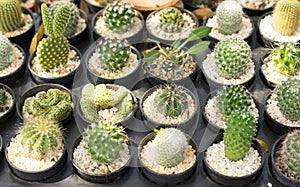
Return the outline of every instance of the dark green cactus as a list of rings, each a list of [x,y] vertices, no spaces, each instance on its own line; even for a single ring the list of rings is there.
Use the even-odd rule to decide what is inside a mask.
[[[4,89],[0,89],[0,112],[4,112],[5,110],[5,106],[7,102],[7,100],[6,91]]]
[[[168,7],[161,10],[159,15],[160,15],[161,28],[166,32],[170,32],[171,33],[176,32],[180,32],[182,28],[184,23],[183,20],[183,16],[181,12],[178,8],[174,7]]]
[[[0,34],[0,71],[1,71],[8,67],[12,62],[14,58],[13,53],[13,46],[7,37],[4,36]]]
[[[1,0],[0,3],[0,30],[7,32],[10,32],[15,30],[21,26],[22,22],[22,13],[21,6],[19,0]]]
[[[229,159],[233,161],[237,161],[244,158],[246,154],[249,150],[251,146],[253,140],[256,134],[257,129],[256,128],[256,123],[253,116],[251,115],[249,111],[245,110],[234,111],[228,118],[227,117],[226,124],[227,127],[224,133],[224,134],[225,156]]]

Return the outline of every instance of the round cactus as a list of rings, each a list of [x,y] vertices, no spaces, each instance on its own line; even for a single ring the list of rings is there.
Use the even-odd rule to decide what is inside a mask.
[[[13,46],[7,37],[4,36],[0,34],[0,71],[1,71],[8,67],[12,62],[14,58],[13,55]]]
[[[300,120],[300,80],[296,79],[289,79],[285,81],[284,81],[276,88],[275,93],[277,97],[276,96],[277,105],[280,109],[286,119],[293,121],[297,121]]]
[[[226,35],[231,34],[238,32],[241,28],[242,27],[243,11],[241,5],[236,1],[230,0],[228,1],[224,1],[219,4],[216,10],[217,21],[218,27],[219,32]]]
[[[19,0],[1,0],[0,3],[0,30],[7,32],[10,32],[15,30],[21,26],[22,22],[22,13],[21,6]]]
[[[249,149],[256,134],[257,129],[256,128],[256,123],[253,116],[246,110],[239,110],[241,111],[236,111],[234,112],[227,118],[226,123],[227,128],[226,129],[224,133],[225,154],[227,158],[233,161],[237,161],[244,158]]]
[[[214,55],[216,61],[216,65],[218,68],[221,74],[226,78],[237,78],[244,73],[245,69],[246,69],[249,62],[250,62],[251,56],[252,55],[250,46],[243,40],[241,39],[227,39],[229,40],[225,40],[218,42],[214,50]]]
[[[181,12],[178,8],[174,7],[169,7],[161,10],[159,16],[160,14],[160,21],[162,30],[163,30],[166,32],[171,32],[169,33],[177,32],[181,31],[182,28],[184,23],[183,22],[183,16]]]
[[[5,111],[6,101],[7,103],[7,98],[6,93],[4,89],[0,89],[0,112],[4,112]]]
[[[173,128],[167,128],[163,130],[159,132],[158,132],[152,143],[153,143],[153,147],[154,159],[158,164],[167,167],[173,167],[177,165],[184,160],[184,157],[187,150],[188,144],[187,138],[183,132],[177,129]]]

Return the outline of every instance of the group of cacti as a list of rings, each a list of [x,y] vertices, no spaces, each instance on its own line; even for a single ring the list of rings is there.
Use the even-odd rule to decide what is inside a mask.
[[[13,45],[9,40],[8,38],[3,35],[0,34],[0,71],[1,71],[7,68],[13,61],[14,60],[13,51],[14,46]]]
[[[5,112],[6,108],[5,107],[7,103],[7,98],[8,100],[6,93],[7,92],[3,89],[0,89],[0,112]]]

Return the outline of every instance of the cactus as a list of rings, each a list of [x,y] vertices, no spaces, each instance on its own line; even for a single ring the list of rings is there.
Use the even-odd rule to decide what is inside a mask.
[[[300,180],[300,130],[294,130],[286,134],[280,146],[276,151],[276,155],[279,155],[275,158],[276,160],[276,164],[281,171],[287,176],[291,178],[296,180]]]
[[[106,8],[104,9],[103,16],[106,27],[110,30],[112,30],[119,33],[123,33],[126,32],[131,29],[131,26],[133,22],[133,19],[136,15],[133,5],[127,2],[123,1],[117,2],[119,1],[115,1],[115,2],[107,4]]]
[[[129,58],[130,48],[126,40],[122,40],[112,39],[107,38],[107,39],[100,40],[99,44],[97,45],[99,46],[97,51],[98,53],[98,57],[101,63],[105,69],[113,70],[117,70],[125,66]]]
[[[275,5],[272,16],[272,26],[275,31],[280,34],[286,36],[292,35],[297,29],[299,27],[300,13],[300,2],[297,0],[278,0]]]
[[[7,100],[6,91],[4,89],[0,89],[0,112],[4,112],[5,110],[5,108]]]
[[[300,68],[300,49],[298,48],[296,43],[289,42],[287,43],[281,43],[275,48],[274,49],[272,55],[273,53],[273,60],[277,71],[282,74],[287,75],[295,75],[296,73]]]
[[[187,93],[181,88],[183,87],[172,85],[166,85],[161,88],[157,90],[157,94],[154,99],[154,107],[161,113],[166,116],[173,117],[179,116],[180,115],[184,112],[187,107],[188,104],[187,99]]]
[[[162,9],[159,14],[160,16],[161,29],[165,31],[166,32],[172,33],[176,32],[180,32],[182,28],[184,23],[183,20],[183,16],[181,12],[178,8],[174,7],[168,7],[163,9]]]
[[[83,141],[86,143],[85,148],[88,152],[93,160],[97,161],[100,163],[110,163],[117,159],[119,156],[120,152],[124,149],[124,145],[123,144],[127,142],[128,138],[123,128],[111,123],[105,123],[99,122],[99,124],[92,124],[86,131],[83,137]]]
[[[226,35],[234,34],[240,30],[242,26],[243,12],[241,5],[238,2],[231,0],[227,1],[224,1],[219,4],[216,10],[217,21],[218,27],[219,32]]]
[[[241,75],[243,74],[247,67],[247,65],[250,61],[252,55],[250,46],[243,40],[241,39],[229,39],[218,42],[214,50],[214,56],[216,61],[216,65],[218,68],[220,72],[224,77],[229,79],[233,78],[237,78]]]
[[[300,120],[300,80],[296,79],[291,79],[291,78],[284,81],[279,85],[278,86],[275,91],[277,104],[285,118],[292,121],[296,121]]]
[[[119,111],[119,115],[121,118],[125,118],[128,114],[129,113],[133,110],[134,107],[133,102],[134,104],[131,94],[127,94],[123,99],[118,105]]]
[[[156,136],[152,142],[153,144],[154,161],[155,161],[160,165],[164,166],[165,167],[173,167],[177,165],[184,160],[185,154],[187,150],[188,145],[188,141],[185,134],[181,131],[177,129],[173,128],[167,128],[158,132]]]
[[[35,118],[30,120],[25,119],[20,129],[20,134],[22,135],[21,144],[24,145],[28,146],[30,152],[31,151],[35,151],[42,155],[43,155],[50,151],[59,145],[59,138],[62,138],[62,131],[58,123],[48,120],[44,118]]]
[[[21,6],[19,0],[1,0],[0,3],[0,30],[7,32],[10,32],[15,30],[21,26],[22,22],[22,13]]]
[[[251,115],[249,111],[245,110],[234,111],[228,118],[227,117],[226,124],[227,127],[224,133],[224,134],[225,156],[229,159],[233,161],[237,161],[244,158],[246,154],[249,150],[251,146],[253,140],[256,134],[257,129],[256,128],[256,123],[253,116]]]
[[[0,34],[0,71],[1,71],[8,67],[12,62],[14,58],[13,53],[13,46],[7,37],[4,36]]]

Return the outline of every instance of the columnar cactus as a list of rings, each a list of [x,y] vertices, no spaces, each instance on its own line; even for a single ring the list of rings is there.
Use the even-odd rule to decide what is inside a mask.
[[[0,30],[7,32],[10,32],[15,30],[21,26],[22,22],[22,13],[21,6],[19,0],[1,0],[0,3]]]
[[[238,32],[241,28],[242,27],[243,11],[241,6],[238,2],[231,0],[227,0],[229,1],[224,1],[219,4],[216,10],[217,21],[218,27],[219,32],[227,35],[230,34],[232,34]]]
[[[256,134],[257,129],[256,128],[256,123],[253,116],[251,115],[249,111],[245,110],[240,110],[234,112],[230,115],[226,121],[226,125],[227,127],[224,133],[224,134],[225,156],[229,159],[233,161],[237,161],[244,158],[249,149]]]
[[[183,22],[183,16],[181,12],[178,8],[174,7],[169,7],[162,9],[160,12],[160,18],[161,28],[166,32],[174,33],[175,32],[179,32],[182,28],[184,23]]]
[[[128,43],[126,40],[122,40],[112,39],[107,38],[99,41],[97,52],[98,52],[98,57],[101,63],[105,69],[113,70],[117,70],[121,68],[127,64],[129,57],[130,52],[130,48]]]
[[[245,69],[246,69],[248,64],[250,61],[252,55],[250,46],[243,40],[241,39],[229,39],[218,42],[214,50],[214,53],[217,67],[218,67],[220,73],[226,78],[237,78],[244,73]]]
[[[4,112],[5,110],[5,106],[7,102],[7,98],[6,93],[4,89],[0,89],[0,112]]]
[[[1,71],[8,67],[12,62],[14,58],[13,55],[13,46],[7,37],[4,36],[0,34],[0,71]]]
[[[288,133],[287,133],[279,148],[276,152],[277,157],[275,157],[276,161],[276,164],[281,171],[287,176],[296,180],[300,180],[300,130],[294,130]]]
[[[152,142],[153,143],[153,147],[154,159],[158,164],[167,167],[173,167],[177,165],[184,160],[185,154],[187,150],[188,145],[188,141],[185,134],[181,131],[177,129],[173,128],[167,128],[158,132],[156,136]]]
[[[300,80],[296,79],[291,79],[291,78],[287,80],[282,82],[275,90],[277,105],[280,109],[286,119],[293,121],[297,121],[300,120]]]
[[[166,85],[161,88],[157,90],[157,93],[154,99],[154,107],[161,113],[166,116],[173,117],[175,117],[181,115],[185,110],[186,109],[188,104],[187,99],[187,94],[182,88],[182,87],[174,85]]]
[[[275,31],[282,35],[286,36],[291,35],[296,31],[299,26],[300,14],[300,2],[297,0],[278,0],[273,11],[272,18],[272,26]]]
[[[124,150],[124,145],[128,140],[128,138],[123,128],[114,124],[110,123],[105,123],[99,122],[99,124],[92,124],[86,131],[83,137],[83,141],[86,143],[85,148],[88,152],[93,160],[97,161],[100,163],[110,163],[114,161],[114,160],[118,158],[121,151]]]

